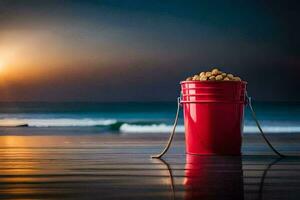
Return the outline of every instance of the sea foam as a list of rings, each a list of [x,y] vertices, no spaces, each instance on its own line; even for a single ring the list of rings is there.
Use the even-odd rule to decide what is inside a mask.
[[[173,126],[171,125],[162,124],[156,125],[142,125],[144,126],[127,124],[126,123],[122,125],[121,124],[120,130],[121,132],[126,133],[168,133],[172,130]],[[267,133],[300,133],[300,125],[288,126],[273,126],[264,125],[266,126],[262,126],[263,131]],[[259,131],[260,130],[256,127],[258,126],[250,125],[245,125],[244,128],[243,133],[258,133]],[[178,125],[175,132],[184,133],[184,126],[182,125]]]
[[[106,126],[111,125],[117,123],[117,120],[113,119],[93,119],[87,118],[79,119],[61,118],[53,119],[55,118],[43,119],[36,119],[28,118],[30,119],[14,118],[10,118],[8,119],[0,119],[0,125],[3,126],[16,126],[26,124],[30,127],[74,127],[79,126],[77,127],[92,126]]]
[[[96,127],[98,126],[106,129],[112,131],[119,131],[123,133],[170,133],[173,127],[171,124],[159,123],[154,123],[150,121],[120,121],[116,119],[85,118],[4,118],[0,120],[0,126],[18,126],[25,125],[29,127]],[[282,122],[262,121],[262,129],[267,133],[300,133],[300,123],[295,122],[286,123]],[[245,123],[243,133],[258,133],[259,129],[253,124]],[[183,124],[178,124],[175,132],[184,133],[185,129]]]

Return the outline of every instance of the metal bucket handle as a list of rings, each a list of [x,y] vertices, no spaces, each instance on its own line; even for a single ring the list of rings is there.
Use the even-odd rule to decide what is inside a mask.
[[[269,141],[261,127],[259,122],[256,116],[256,114],[252,106],[252,98],[248,96],[247,90],[245,93],[245,105],[248,105],[250,109],[252,117],[256,124],[259,130],[261,135],[265,141],[272,151],[280,157],[282,158],[286,156],[277,151],[272,145],[270,141]],[[177,98],[177,109],[173,126],[169,139],[165,147],[162,151],[162,152],[156,155],[152,155],[151,158],[158,158],[158,159],[165,155],[169,149],[173,140],[175,134],[179,116],[179,111],[181,106],[182,92],[180,96],[180,97]]]

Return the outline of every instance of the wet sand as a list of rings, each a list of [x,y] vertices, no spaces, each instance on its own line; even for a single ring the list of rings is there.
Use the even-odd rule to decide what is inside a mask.
[[[277,159],[263,142],[261,138],[254,135],[248,135],[244,137],[243,157],[223,157],[209,156],[186,158],[184,151],[184,135],[178,134],[170,153],[162,160],[150,159],[151,154],[159,152],[167,138],[167,134],[123,135],[98,135],[35,136],[18,136],[8,135],[0,136],[0,199],[196,199],[300,199],[300,157],[290,157],[283,159]],[[296,155],[300,150],[300,137],[296,135],[274,136],[269,137],[277,147],[285,153]]]

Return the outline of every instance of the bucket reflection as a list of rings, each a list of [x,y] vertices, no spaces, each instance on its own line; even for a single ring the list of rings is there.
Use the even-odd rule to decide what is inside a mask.
[[[242,160],[241,157],[232,157],[210,156],[196,156],[187,154],[186,160],[184,185],[185,189],[184,199],[188,200],[204,198],[202,199],[244,199],[243,180]]]

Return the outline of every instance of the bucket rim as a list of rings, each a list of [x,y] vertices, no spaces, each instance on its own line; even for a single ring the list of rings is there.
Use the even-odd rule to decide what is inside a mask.
[[[246,104],[246,101],[240,100],[181,100],[180,103],[185,104],[189,104],[193,103],[197,104],[201,103],[199,104],[215,103],[222,103],[237,104]]]
[[[191,83],[205,83],[214,84],[229,83],[241,83],[246,85],[247,84],[249,83],[245,81],[236,81],[232,80],[226,81],[202,81],[196,80],[192,80],[190,81],[181,81],[180,84]]]

